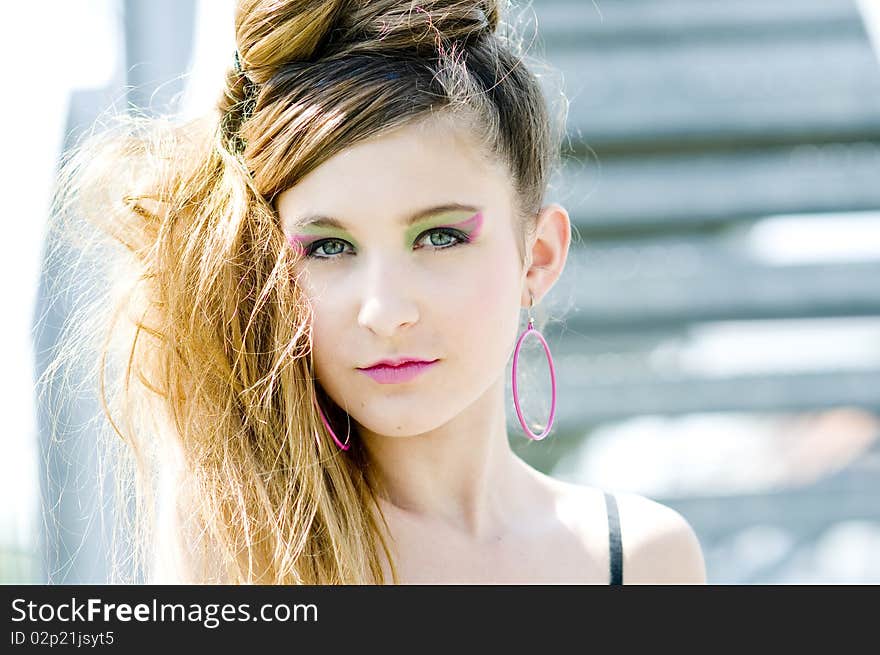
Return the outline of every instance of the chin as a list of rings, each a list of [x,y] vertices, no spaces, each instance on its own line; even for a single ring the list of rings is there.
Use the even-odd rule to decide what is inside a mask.
[[[369,410],[359,412],[363,420],[357,419],[358,425],[369,432],[394,438],[401,437],[414,437],[433,430],[443,425],[444,421],[439,417],[430,415],[430,408],[426,408],[422,415],[418,416],[419,410],[416,410],[416,416],[398,415],[399,421],[388,420],[392,417],[393,408],[385,407],[381,403],[371,404]],[[411,409],[412,405],[407,408]]]

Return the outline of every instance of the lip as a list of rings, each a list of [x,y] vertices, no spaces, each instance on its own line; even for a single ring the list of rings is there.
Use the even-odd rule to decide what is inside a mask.
[[[358,369],[363,373],[367,375],[380,384],[393,384],[406,382],[424,373],[440,360],[419,360],[407,358],[402,358],[397,360],[384,360],[370,367]]]

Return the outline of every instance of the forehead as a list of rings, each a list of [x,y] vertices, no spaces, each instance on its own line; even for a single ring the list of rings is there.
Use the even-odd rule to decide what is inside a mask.
[[[353,221],[370,218],[384,211],[402,215],[427,206],[457,202],[471,204],[506,203],[510,182],[502,166],[488,160],[469,132],[462,128],[455,128],[445,121],[432,120],[405,126],[387,134],[357,144],[336,154],[304,177],[293,187],[282,192],[276,199],[276,206],[283,222],[290,226],[303,216],[314,214],[334,216]],[[384,218],[392,221],[396,216],[389,215]]]

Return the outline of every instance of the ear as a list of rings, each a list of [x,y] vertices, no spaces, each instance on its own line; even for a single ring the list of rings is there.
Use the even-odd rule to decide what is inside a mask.
[[[529,293],[531,291],[536,306],[552,287],[563,271],[569,250],[571,238],[571,227],[568,213],[560,204],[552,203],[542,208],[538,215],[535,233],[527,242],[528,261],[524,270],[522,287],[521,306],[528,307],[530,302]]]

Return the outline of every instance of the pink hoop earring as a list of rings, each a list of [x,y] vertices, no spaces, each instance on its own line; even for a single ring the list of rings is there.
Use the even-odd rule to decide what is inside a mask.
[[[547,343],[540,331],[534,328],[534,320],[530,311],[534,303],[532,293],[530,292],[529,318],[527,329],[520,335],[514,351],[512,369],[512,391],[516,412],[520,423],[527,436],[533,440],[540,440],[548,435],[554,421],[557,397],[556,390],[556,380],[553,360]],[[518,396],[517,377],[517,371],[519,352],[525,337],[533,333],[541,342],[548,360],[549,369],[551,380],[552,397],[550,413],[547,425],[540,435],[533,433],[528,426],[523,415]]]
[[[318,402],[316,395],[315,398],[314,403],[319,412],[323,424],[330,434],[334,441],[341,450],[346,451],[350,448],[350,422],[347,418],[347,425],[348,427],[346,440],[344,444],[340,441],[331,427]]]

